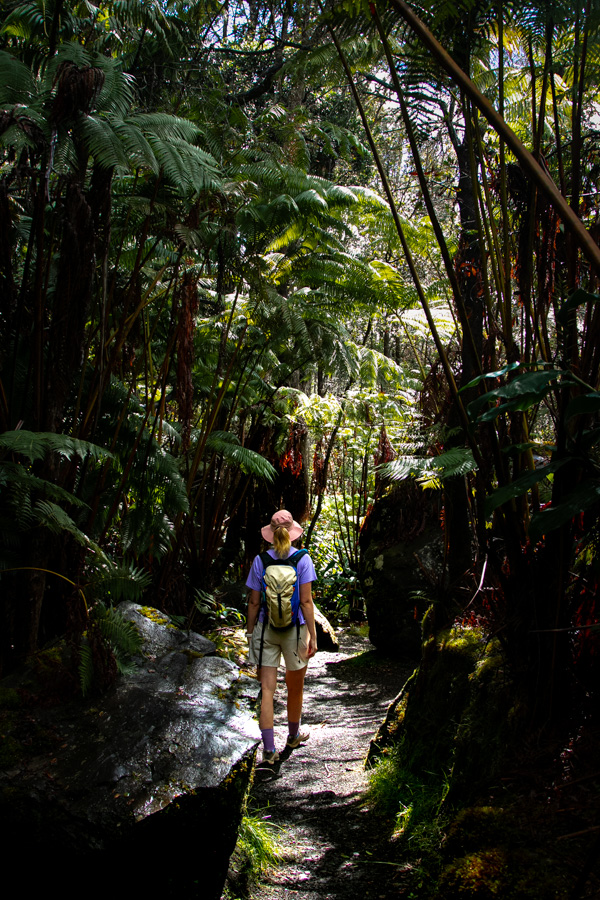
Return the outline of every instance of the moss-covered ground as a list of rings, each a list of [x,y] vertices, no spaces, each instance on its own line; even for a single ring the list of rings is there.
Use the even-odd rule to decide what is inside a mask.
[[[576,733],[532,735],[526,726],[524,706],[504,664],[500,646],[475,629],[453,629],[428,640],[419,673],[409,681],[378,734],[370,756],[374,766],[367,795],[374,811],[380,815],[397,847],[398,859],[413,862],[414,878],[406,896],[443,898],[447,900],[487,900],[491,898],[521,898],[525,900],[578,900],[600,896],[597,807],[600,796],[599,764],[600,734],[590,720],[580,723]]]

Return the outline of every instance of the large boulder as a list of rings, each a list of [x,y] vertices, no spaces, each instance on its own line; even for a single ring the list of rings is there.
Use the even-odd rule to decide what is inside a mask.
[[[375,502],[361,533],[361,584],[365,598],[370,640],[378,648],[400,655],[412,654],[419,657],[421,638],[421,619],[435,595],[443,570],[443,536],[439,521],[440,513],[437,491],[424,491],[412,480],[406,480],[396,485],[386,494]]]
[[[315,603],[314,607],[315,611],[315,627],[317,638],[317,644],[318,650],[334,652],[339,652],[339,642],[334,629],[324,614],[319,610]]]
[[[214,644],[199,636],[177,630],[161,612],[127,603],[122,610],[136,624],[144,638],[143,653],[130,674],[119,679],[114,689],[101,699],[48,709],[27,709],[23,714],[35,720],[34,732],[44,732],[44,752],[24,758],[16,756],[11,766],[0,773],[0,810],[5,827],[4,852],[19,873],[35,862],[31,875],[57,872],[62,887],[79,884],[85,869],[84,883],[171,895],[183,891],[194,896],[217,900],[221,895],[260,736],[253,713],[259,686],[228,660],[205,655],[214,652]]]

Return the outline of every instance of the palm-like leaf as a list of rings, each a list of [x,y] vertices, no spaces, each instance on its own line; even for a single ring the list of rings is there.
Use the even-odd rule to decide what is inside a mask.
[[[438,487],[440,483],[449,478],[459,476],[464,476],[477,468],[472,452],[469,448],[457,447],[433,457],[400,457],[387,464],[382,465],[380,469],[382,476],[397,481],[412,477],[419,479],[424,486]]]
[[[66,435],[51,433],[34,432],[22,430],[0,433],[0,449],[26,457],[31,462],[43,459],[47,453],[55,453],[67,459],[71,459],[76,456],[84,458],[88,455],[95,460],[112,457],[111,453],[107,450],[94,444],[76,439]]]
[[[238,438],[234,434],[225,432],[212,432],[207,440],[207,449],[222,455],[231,464],[238,468],[245,474],[267,481],[273,481],[276,475],[276,471],[270,462],[259,454],[241,445]]]

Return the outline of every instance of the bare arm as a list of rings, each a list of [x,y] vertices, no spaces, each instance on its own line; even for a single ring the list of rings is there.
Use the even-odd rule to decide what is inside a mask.
[[[300,602],[302,611],[308,630],[308,636],[307,659],[315,655],[317,648],[317,642],[315,626],[314,607],[312,599],[312,582],[307,582],[300,585]]]
[[[252,633],[260,610],[260,592],[257,590],[251,590],[248,597],[248,609],[247,616],[246,633]]]

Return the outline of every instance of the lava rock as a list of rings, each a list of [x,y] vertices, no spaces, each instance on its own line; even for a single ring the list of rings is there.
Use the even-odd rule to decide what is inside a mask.
[[[339,642],[334,629],[324,614],[319,610],[315,603],[314,607],[315,613],[315,628],[317,636],[317,644],[318,650],[334,652],[339,652]]]
[[[126,617],[134,621],[144,637],[143,651],[130,675],[120,677],[111,693],[92,703],[82,701],[58,708],[26,711],[52,739],[49,752],[31,757],[0,773],[0,811],[5,827],[4,852],[18,870],[42,881],[55,872],[62,886],[81,886],[82,871],[86,873],[84,882],[95,887],[146,890],[170,896],[182,893],[217,900],[221,895],[260,738],[254,714],[258,685],[229,660],[203,655],[214,651],[214,644],[203,637],[175,630],[168,618],[158,611],[129,604],[121,607]]]
[[[443,537],[439,519],[439,500],[433,491],[423,491],[413,480],[405,480],[376,501],[363,528],[360,539],[362,555],[361,582],[365,598],[370,640],[378,648],[400,656],[411,655],[418,659],[421,643],[421,621],[437,590],[437,586],[443,577]]]

